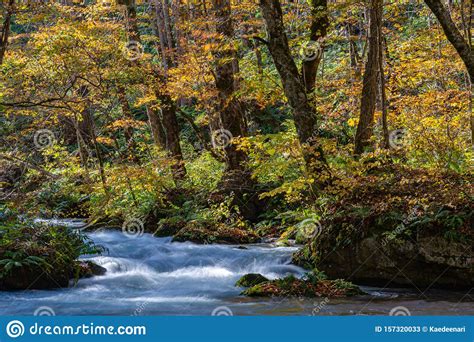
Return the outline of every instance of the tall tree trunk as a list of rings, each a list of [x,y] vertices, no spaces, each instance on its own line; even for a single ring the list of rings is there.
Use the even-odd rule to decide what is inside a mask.
[[[322,148],[319,144],[315,133],[317,126],[317,121],[315,113],[308,100],[306,92],[306,88],[299,73],[290,51],[287,38],[284,27],[282,9],[279,0],[260,0],[260,5],[266,25],[268,40],[267,45],[277,70],[281,78],[285,94],[293,111],[293,116],[299,140],[302,147],[303,155],[308,171],[319,173],[323,170],[320,165],[315,164],[323,161],[323,167],[327,169]]]
[[[168,152],[175,161],[173,168],[173,174],[176,180],[180,180],[186,175],[186,171],[181,150],[179,136],[179,128],[176,113],[176,106],[170,95],[160,89],[161,85],[157,83],[153,86],[155,94],[160,102],[161,106],[161,114],[151,110],[147,110],[147,114],[154,138],[159,138],[156,141],[164,150]],[[126,7],[126,11],[128,23],[129,37],[138,42],[141,42],[141,38],[137,23],[137,15],[134,0],[120,0]],[[161,83],[165,83],[166,79],[159,71],[155,70],[157,82]]]
[[[221,35],[222,44],[214,54],[217,61],[216,71],[215,69],[216,87],[219,95],[219,107],[218,105],[220,124],[220,129],[227,130],[234,138],[246,136],[246,127],[242,107],[235,94],[237,84],[235,74],[236,53],[230,42],[233,37],[233,26],[231,18],[231,11],[230,0],[213,0],[213,5],[215,12],[217,33]],[[225,144],[225,151],[228,170],[245,170],[245,164],[246,156],[244,152],[237,149],[236,145],[231,142]],[[222,132],[219,134],[226,134],[226,132]]]
[[[252,221],[256,220],[260,211],[260,201],[255,194],[255,184],[251,177],[251,173],[247,165],[247,156],[245,152],[238,149],[232,138],[245,137],[247,134],[247,130],[243,107],[236,93],[239,84],[236,74],[238,70],[238,63],[232,42],[234,34],[231,16],[231,7],[230,0],[212,0],[212,3],[216,21],[216,30],[222,43],[213,54],[216,60],[215,75],[215,80],[218,93],[219,129],[212,132],[213,145],[222,138],[226,164],[226,170],[220,182],[218,193],[224,194],[233,193],[232,206],[237,206],[242,216],[246,219]]]
[[[5,55],[8,43],[9,33],[10,35],[11,22],[14,11],[14,8],[15,0],[9,0],[7,4],[6,5],[6,11],[5,11],[0,40],[0,65],[4,64],[3,63],[3,60]]]
[[[379,71],[380,83],[379,81],[380,89],[380,100],[382,111],[382,118],[383,140],[383,146],[388,149],[390,146],[389,138],[388,117],[388,108],[386,90],[386,85],[384,67],[384,50],[383,46],[384,42],[387,43],[383,39],[381,30],[378,30],[379,50]]]
[[[92,110],[92,106],[89,99],[89,90],[87,86],[81,86],[78,91],[80,95],[87,104],[85,109],[81,113],[81,122],[80,124],[81,130],[80,134],[83,140],[83,145],[80,145],[79,148],[83,147],[87,150],[82,151],[80,150],[81,155],[84,159],[83,161],[87,171],[87,165],[88,161],[85,154],[90,155],[89,148],[92,148],[98,161],[99,171],[103,188],[105,193],[109,192],[108,191],[107,186],[107,179],[105,174],[104,165],[102,154],[98,145],[97,140],[95,123],[93,114]]]
[[[473,92],[474,76],[474,51],[472,47],[470,34],[466,41],[454,22],[449,11],[440,0],[425,0],[425,2],[437,18],[446,36],[457,52],[460,57],[463,61],[470,77],[470,83],[471,101],[474,96]],[[470,113],[471,135],[471,143],[474,144],[474,117],[472,111]],[[472,4],[470,7],[471,11],[470,18],[474,15],[472,12]],[[470,26],[467,31],[470,32]]]
[[[168,48],[171,52],[175,47],[175,40],[173,36],[173,32],[171,20],[170,15],[170,7],[168,1],[169,0],[162,0],[163,2],[163,6],[162,8],[164,21],[164,25],[167,38]]]
[[[329,25],[329,21],[327,5],[327,0],[311,0],[311,20],[309,48],[312,49],[316,48],[322,50],[319,52],[314,54],[311,58],[306,58],[302,64],[302,76],[306,90],[309,93],[313,91],[315,87],[317,73],[320,62],[322,58],[322,52],[324,45],[323,39],[326,37]]]
[[[163,135],[164,147],[174,159],[175,163],[173,166],[173,171],[176,179],[181,179],[186,175],[186,171],[180,144],[179,134],[180,132],[179,126],[176,114],[177,110],[176,103],[168,94],[161,92],[159,87],[155,87],[155,95],[160,99],[161,107],[161,116],[160,120],[161,126],[161,130],[157,131]]]
[[[456,50],[463,61],[470,76],[471,82],[474,82],[474,51],[458,29],[451,16],[448,10],[440,0],[424,0],[427,5],[435,15],[440,23],[447,38]]]
[[[358,35],[360,31],[357,24],[351,22],[346,23],[346,31],[348,39],[349,44],[350,64],[351,68],[354,73],[354,77],[358,80],[360,77],[360,64],[361,58],[357,44],[357,40],[356,35]]]
[[[369,18],[368,45],[369,43],[368,58],[365,67],[363,79],[363,86],[362,90],[360,116],[355,139],[355,154],[361,154],[370,144],[370,140],[373,134],[374,116],[376,105],[379,68],[379,63],[381,44],[378,33],[381,29],[382,23],[383,0],[371,0],[369,12]]]
[[[164,25],[163,10],[162,2],[159,0],[155,0],[154,5],[154,19],[155,35],[158,37],[162,59],[163,67],[167,74],[170,62],[168,59],[167,48],[168,44],[167,43]]]
[[[127,157],[131,160],[137,162],[140,160],[136,154],[136,147],[135,142],[133,136],[134,131],[132,126],[128,126],[124,128],[124,135],[126,140],[127,146],[128,155]],[[119,85],[117,91],[118,98],[124,117],[129,120],[133,120],[133,116],[131,108],[126,96],[126,92],[125,88],[121,85]]]
[[[260,5],[265,21],[269,39],[268,43],[268,47],[283,84],[285,94],[294,112],[294,119],[300,143],[305,145],[313,134],[316,127],[316,118],[307,98],[305,86],[301,80],[299,73],[290,51],[287,38],[284,27],[282,11],[279,0],[260,0]]]

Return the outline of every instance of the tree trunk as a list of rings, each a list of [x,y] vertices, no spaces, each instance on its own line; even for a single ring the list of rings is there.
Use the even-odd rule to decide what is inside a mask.
[[[87,86],[81,86],[78,91],[83,100],[87,103],[86,107],[81,113],[80,134],[83,140],[84,144],[79,146],[80,149],[82,146],[86,148],[86,151],[80,151],[81,155],[84,159],[85,166],[87,172],[87,168],[88,160],[84,153],[90,154],[89,149],[90,148],[94,149],[95,155],[97,159],[99,168],[99,172],[103,188],[105,193],[109,192],[108,191],[107,186],[107,179],[105,174],[104,165],[102,154],[98,145],[97,140],[95,123],[93,114],[92,110],[92,106],[89,99],[89,90]]]
[[[357,25],[349,21],[346,25],[346,31],[348,38],[349,46],[350,62],[351,68],[354,73],[354,76],[357,81],[360,77],[360,63],[361,57],[358,50],[357,41],[356,35],[358,35],[360,31]]]
[[[232,206],[237,206],[241,215],[246,219],[252,221],[256,220],[260,211],[261,204],[259,198],[255,194],[255,184],[251,177],[251,173],[247,165],[247,156],[245,152],[238,149],[236,144],[231,139],[247,136],[247,130],[243,107],[236,93],[239,83],[235,73],[238,69],[238,62],[236,58],[236,53],[231,42],[234,37],[233,25],[231,17],[231,7],[230,0],[212,0],[216,23],[216,31],[219,35],[219,39],[222,43],[213,54],[216,61],[215,73],[215,81],[218,94],[219,128],[212,132],[213,145],[217,144],[224,148],[226,169],[218,187],[217,193],[222,195],[233,194]]]
[[[168,0],[163,0],[163,6],[162,8],[164,21],[164,25],[167,38],[168,48],[171,52],[175,47],[175,41],[173,36],[173,32],[171,24],[170,13]]]
[[[11,21],[14,11],[14,6],[15,0],[9,0],[7,5],[6,12],[4,15],[4,19],[2,27],[1,35],[0,40],[0,65],[2,65],[3,61],[6,51],[7,48],[11,25]]]
[[[175,161],[173,168],[173,174],[176,180],[180,180],[185,176],[186,172],[180,145],[179,134],[179,128],[176,113],[176,107],[170,95],[160,89],[161,85],[155,83],[154,88],[155,94],[161,105],[161,116],[157,113],[147,109],[148,118],[155,141],[160,144],[163,149],[168,152]],[[127,14],[127,20],[129,20],[128,29],[134,32],[129,32],[129,36],[139,43],[141,39],[136,19],[137,18],[136,11],[133,0],[119,0],[126,6]],[[166,82],[165,78],[159,71],[155,70],[155,75],[158,82]]]
[[[378,33],[381,29],[382,22],[383,0],[371,0],[369,15],[370,25],[369,23],[368,42],[369,46],[368,57],[365,67],[363,79],[363,85],[361,99],[361,105],[360,116],[355,139],[355,154],[361,154],[371,144],[370,140],[373,134],[374,116],[376,105],[379,68],[379,61],[380,55],[379,50],[381,46]]]
[[[380,99],[382,111],[382,118],[383,140],[383,145],[387,150],[390,146],[389,138],[388,117],[388,108],[386,90],[386,85],[384,67],[384,50],[383,45],[384,41],[382,35],[382,31],[378,29],[379,53],[379,71],[380,83],[379,81],[380,89]]]
[[[133,120],[133,117],[130,105],[127,99],[126,94],[125,88],[120,84],[117,90],[118,94],[118,99],[121,106],[122,112],[126,119]],[[124,135],[126,140],[127,146],[127,150],[129,154],[128,157],[132,160],[139,161],[135,153],[136,152],[135,145],[133,138],[133,129],[130,125],[124,128]]]
[[[469,74],[472,83],[474,83],[474,51],[467,41],[464,38],[454,22],[448,10],[440,0],[424,0],[427,5],[435,15],[440,23],[447,38],[456,50],[463,61]]]
[[[440,0],[424,0],[427,5],[435,15],[440,23],[447,38],[456,50],[463,61],[470,77],[470,83],[471,101],[474,96],[473,92],[474,76],[474,51],[472,48],[470,34],[467,41],[464,38],[454,22],[448,10]],[[471,143],[474,144],[474,117],[471,109],[470,113],[471,135]],[[471,19],[472,17],[472,5],[470,6],[471,12]],[[469,34],[470,32],[470,26],[467,31]]]
[[[186,173],[183,157],[180,144],[180,139],[179,135],[180,131],[176,114],[177,109],[176,104],[168,94],[160,92],[159,88],[155,88],[156,96],[160,99],[161,107],[161,129],[157,132],[162,132],[163,136],[164,147],[166,151],[169,151],[170,155],[173,157],[175,162],[172,167],[173,169],[173,173],[176,179],[181,179],[185,177]]]
[[[164,20],[163,15],[162,4],[160,0],[155,0],[154,11],[154,19],[155,35],[158,37],[159,41],[163,67],[166,73],[168,72],[169,64],[168,56],[167,51],[167,43],[164,25]]]
[[[315,53],[312,58],[305,59],[302,64],[302,76],[306,90],[309,93],[313,91],[315,87],[317,73],[320,62],[322,58],[322,52],[324,45],[323,39],[326,37],[329,25],[329,21],[327,5],[327,0],[311,0],[311,16],[312,20],[311,23],[310,44],[313,44],[313,47],[319,47],[321,53]]]
[[[282,11],[279,0],[260,0],[260,4],[268,33],[268,47],[283,84],[285,94],[293,111],[294,118],[299,140],[301,144],[307,144],[312,137],[316,127],[316,117],[309,103],[306,93],[306,89],[301,79],[289,48],[288,41],[284,28]]]
[[[223,43],[214,54],[217,61],[215,73],[216,83],[219,99],[219,106],[218,106],[221,129],[220,133],[212,133],[223,135],[228,134],[226,131],[230,132],[232,138],[242,137],[246,136],[246,127],[242,107],[235,93],[237,84],[235,74],[236,53],[229,43],[229,40],[233,39],[233,27],[231,17],[231,11],[230,0],[213,0],[213,6],[215,11],[216,21],[216,32],[221,35]],[[236,145],[231,142],[225,144],[224,148],[228,170],[243,170],[247,168],[244,164],[246,160],[246,156],[244,152],[237,149]]]

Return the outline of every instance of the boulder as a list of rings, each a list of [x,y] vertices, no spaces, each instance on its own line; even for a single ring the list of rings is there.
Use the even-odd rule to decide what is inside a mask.
[[[68,287],[71,279],[88,278],[93,276],[105,274],[106,269],[90,261],[82,261],[76,263],[76,265],[70,269],[52,269],[47,272],[40,267],[34,266],[16,268],[11,274],[0,278],[0,290],[21,290],[44,289],[64,288]]]
[[[422,289],[431,288],[462,289],[471,289],[474,285],[474,248],[472,244],[452,241],[440,236],[423,237],[416,239],[388,239],[380,235],[376,235],[343,245],[331,244],[328,238],[322,237],[320,242],[314,246],[307,246],[295,255],[293,260],[296,264],[316,266],[332,278],[344,278],[362,284],[378,286],[405,287],[416,287]]]
[[[209,244],[215,243],[224,244],[245,244],[258,242],[259,238],[256,234],[249,230],[230,226],[218,223],[197,221],[189,221],[179,232],[174,235],[173,240],[174,241],[182,242],[189,241],[196,243]]]
[[[78,271],[79,278],[89,278],[95,276],[100,276],[105,274],[107,270],[103,267],[96,264],[90,261],[79,261],[78,263],[78,267],[79,273]]]
[[[299,279],[293,276],[289,276],[282,279],[278,279],[270,281],[262,282],[249,288],[242,292],[242,295],[253,297],[306,297],[310,298],[319,297],[326,297],[330,298],[337,297],[346,297],[364,294],[359,288],[359,287],[349,282],[340,279],[334,280],[329,280],[325,279],[316,281],[312,281],[308,279]]]
[[[0,290],[15,290],[48,289],[68,287],[69,281],[69,272],[51,271],[48,275],[44,270],[39,267],[19,267],[13,272],[11,274],[0,279]]]

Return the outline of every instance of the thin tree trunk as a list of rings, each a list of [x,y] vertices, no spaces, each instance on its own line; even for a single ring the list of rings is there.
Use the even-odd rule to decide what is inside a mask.
[[[351,23],[347,23],[346,26],[346,31],[348,38],[349,46],[350,62],[351,68],[354,72],[355,79],[359,79],[360,77],[361,70],[360,69],[360,62],[361,58],[359,54],[355,36],[357,33],[357,26]]]
[[[10,32],[11,26],[11,22],[14,11],[14,6],[15,0],[9,0],[7,6],[2,28],[0,40],[0,65],[2,65],[8,44],[8,40]]]
[[[310,45],[309,49],[319,48],[320,52],[313,51],[314,54],[312,58],[306,58],[302,64],[302,76],[306,90],[309,93],[313,91],[315,87],[318,68],[323,55],[322,52],[324,45],[323,39],[326,37],[329,25],[329,21],[327,5],[327,0],[311,0],[311,21]]]
[[[424,0],[427,5],[435,15],[443,29],[446,36],[458,53],[458,54],[463,61],[470,77],[470,91],[471,101],[474,96],[472,84],[474,84],[474,51],[470,43],[471,36],[466,41],[454,22],[448,10],[440,0]],[[471,141],[474,145],[474,117],[471,108],[470,112],[471,134]],[[472,19],[473,15],[472,11],[473,7],[471,1],[470,10],[468,33],[471,32]]]
[[[127,157],[131,160],[138,161],[138,156],[136,156],[136,148],[133,136],[134,131],[132,126],[128,126],[124,128],[124,135],[126,140],[127,146],[127,150],[129,155]],[[125,88],[120,84],[117,91],[118,93],[118,99],[121,106],[122,112],[125,118],[129,120],[133,120],[132,110],[126,96],[126,92]]]
[[[175,48],[175,44],[173,36],[173,32],[171,24],[171,23],[168,0],[162,0],[163,2],[163,9],[162,7],[163,13],[165,31],[167,38],[168,48],[170,51],[174,49]]]
[[[379,71],[380,43],[378,37],[378,33],[381,28],[382,20],[383,0],[371,0],[369,15],[370,25],[369,23],[368,42],[369,46],[368,51],[368,56],[364,71],[360,116],[355,139],[355,154],[359,154],[363,153],[365,149],[371,145],[370,141],[373,134],[374,116],[376,106],[378,77]]]
[[[463,61],[470,76],[471,82],[474,82],[474,52],[467,41],[464,38],[454,22],[448,10],[440,0],[425,0],[425,2],[437,18],[446,36],[456,50]]]
[[[168,70],[168,57],[166,51],[167,45],[166,38],[164,30],[164,21],[162,17],[162,4],[160,0],[155,0],[154,13],[154,25],[156,34],[159,40],[161,55],[162,55],[163,67],[166,74]]]
[[[180,180],[186,175],[186,171],[181,150],[179,136],[179,128],[176,113],[176,105],[169,94],[161,90],[161,84],[154,84],[153,87],[155,94],[161,105],[161,119],[159,114],[151,110],[147,110],[148,117],[153,136],[158,144],[174,158],[175,162],[173,166],[173,174],[176,180]],[[133,0],[121,0],[122,4],[126,5],[127,17],[132,22],[128,24],[128,28],[134,30],[134,32],[129,32],[130,37],[133,37],[137,42],[141,42],[140,33],[136,24],[137,15]],[[155,70],[156,82],[165,83],[167,79],[157,70]],[[163,0],[165,4],[167,0]]]
[[[379,81],[380,89],[380,98],[382,110],[382,121],[383,139],[383,143],[385,149],[390,147],[389,137],[388,118],[388,108],[386,92],[385,85],[386,85],[384,67],[384,47],[383,49],[384,41],[382,35],[382,29],[381,31],[382,26],[381,24],[378,31],[379,55],[378,59],[379,63],[379,71],[380,83]]]
[[[81,123],[84,131],[80,133],[83,139],[85,135],[87,140],[83,143],[85,148],[92,147],[94,151],[99,164],[99,172],[103,188],[105,193],[108,193],[107,184],[107,179],[105,174],[103,158],[96,139],[95,126],[94,118],[92,112],[91,105],[89,99],[89,91],[86,85],[79,88],[79,93],[82,98],[86,101],[87,105],[85,109],[81,113]],[[87,159],[85,162],[87,166]]]

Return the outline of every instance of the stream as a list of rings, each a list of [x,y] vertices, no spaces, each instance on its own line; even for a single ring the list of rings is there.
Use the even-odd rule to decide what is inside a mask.
[[[82,259],[91,260],[108,270],[105,275],[80,280],[74,285],[66,289],[0,292],[0,315],[31,315],[41,306],[58,315],[212,315],[388,315],[391,309],[400,306],[408,309],[412,315],[474,315],[474,290],[468,293],[432,290],[421,295],[418,291],[410,289],[382,289],[362,286],[367,295],[347,299],[247,298],[239,295],[242,290],[233,285],[242,276],[248,273],[260,273],[272,280],[290,274],[300,277],[306,270],[291,264],[291,255],[299,248],[295,247],[277,247],[271,244],[257,244],[241,246],[223,245],[199,245],[187,242],[183,243],[171,242],[171,238],[157,238],[149,234],[132,239],[119,231],[107,230],[87,234],[94,242],[109,249],[102,256],[86,257]],[[73,228],[81,228],[78,220],[60,221]]]

